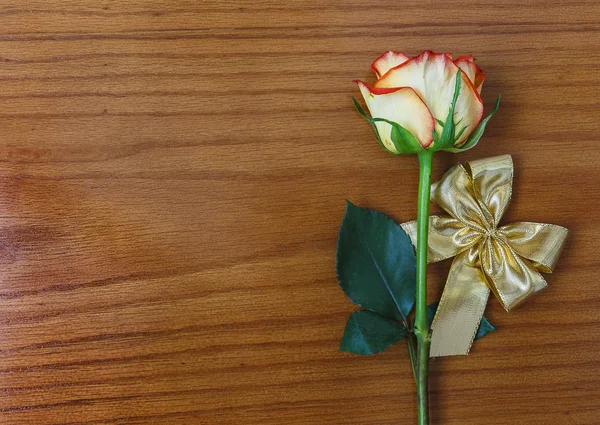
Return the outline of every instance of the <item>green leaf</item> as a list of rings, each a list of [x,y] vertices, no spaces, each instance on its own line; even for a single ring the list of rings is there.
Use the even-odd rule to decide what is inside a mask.
[[[337,276],[342,289],[355,304],[393,319],[405,321],[415,302],[416,282],[416,266],[415,253],[410,239],[400,226],[391,219],[377,211],[360,208],[347,201],[346,211],[339,232],[336,257],[337,261]]]
[[[340,346],[340,350],[362,355],[368,355],[383,352],[393,344],[406,336],[407,330],[397,322],[388,318],[367,310],[362,310],[351,314],[348,320]]]
[[[455,140],[455,129],[454,116],[456,103],[459,95],[462,81],[462,71],[459,69],[456,75],[455,86],[453,97],[446,120],[443,129],[438,146],[434,146],[435,150],[442,150],[452,146]]]
[[[487,123],[490,119],[498,110],[501,97],[501,95],[499,95],[493,109],[487,117],[481,121],[462,146],[457,148],[450,148],[445,150],[456,153],[465,151],[472,148],[477,144],[484,132],[486,127]]]
[[[438,119],[435,119],[436,122],[442,127],[444,127],[445,123],[442,121]]]
[[[432,323],[436,313],[439,302],[435,302],[427,306],[426,312],[427,314],[427,320],[430,327]]]
[[[474,341],[479,339],[488,334],[497,330],[485,317],[482,317],[479,327],[475,336]],[[427,317],[430,327],[432,323],[439,304],[438,302],[431,304],[427,306]]]
[[[485,317],[482,317],[479,327],[475,336],[474,340],[477,340],[481,338],[489,333],[494,332],[497,330]]]

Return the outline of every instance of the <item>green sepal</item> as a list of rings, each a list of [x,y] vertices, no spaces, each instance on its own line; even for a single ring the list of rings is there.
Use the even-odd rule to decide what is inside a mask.
[[[356,99],[352,97],[353,104],[357,110],[372,126],[376,133],[378,143],[388,152],[395,155],[411,153],[417,153],[423,149],[421,145],[412,133],[398,123],[382,118],[372,118],[365,112]],[[392,126],[391,136],[392,142],[398,152],[393,152],[386,148],[382,141],[376,126],[375,122],[384,122]]]
[[[372,118],[372,121],[377,122],[384,122],[392,126],[391,137],[393,143],[397,150],[402,154],[413,154],[425,150],[412,133],[397,123],[383,118]]]
[[[398,155],[401,153],[391,151],[386,147],[382,141],[377,128],[375,124],[369,115],[365,112],[357,101],[353,96],[352,101],[354,105],[357,110],[369,123],[372,127],[376,135],[376,139],[379,145],[387,152],[394,155]]]
[[[437,151],[446,149],[453,146],[455,139],[455,131],[456,125],[454,122],[455,106],[460,92],[462,81],[462,71],[458,68],[455,81],[455,87],[452,101],[444,124],[441,124],[441,120],[435,120],[443,126],[443,130],[438,143],[433,145],[433,150]]]
[[[494,332],[497,330],[488,320],[487,318],[483,317],[482,318],[475,336],[473,341],[475,341],[483,337],[489,333]],[[438,301],[427,306],[426,310],[429,327],[432,323],[439,304]]]
[[[360,355],[369,355],[383,352],[393,344],[407,336],[407,332],[406,328],[396,321],[371,311],[365,310],[352,313],[349,318],[339,347],[340,351],[344,351]]]
[[[351,97],[353,103],[358,112],[366,119],[371,123],[371,117],[366,113],[358,102],[354,97]]]
[[[472,148],[476,145],[482,136],[485,130],[487,123],[490,119],[497,111],[500,103],[501,95],[498,95],[494,108],[486,118],[482,120],[469,137],[461,147],[453,148],[449,148],[445,150],[455,153],[462,152]]]
[[[467,127],[468,126],[466,126],[462,128],[455,137],[455,142],[460,138],[465,131]]]
[[[346,210],[339,233],[336,257],[337,275],[340,286],[352,302],[364,308],[378,313],[394,320],[406,322],[406,318],[412,309],[415,301],[416,291],[416,260],[414,248],[408,236],[401,227],[388,217],[376,211],[360,208],[347,201]]]

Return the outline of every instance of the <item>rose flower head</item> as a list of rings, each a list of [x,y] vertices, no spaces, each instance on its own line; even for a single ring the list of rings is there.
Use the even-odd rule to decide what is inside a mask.
[[[483,120],[483,105],[480,94],[486,74],[476,65],[472,56],[461,56],[453,60],[451,53],[437,53],[426,51],[415,57],[410,58],[402,53],[388,51],[374,61],[371,68],[379,79],[372,85],[356,80],[371,115],[367,115],[355,99],[352,100],[357,109],[373,126],[379,142],[385,150],[393,154],[416,153],[423,150],[460,152],[471,148],[477,144],[485,129],[487,122],[498,109],[500,95],[491,113]]]

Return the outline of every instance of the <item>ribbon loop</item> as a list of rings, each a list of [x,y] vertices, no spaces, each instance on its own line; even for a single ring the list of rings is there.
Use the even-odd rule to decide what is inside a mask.
[[[489,238],[480,246],[480,261],[481,267],[488,279],[489,286],[506,311],[509,311],[524,301],[532,294],[546,287],[546,281],[527,261],[519,257],[508,243],[499,238]]]
[[[568,232],[565,227],[549,224],[527,222],[511,223],[498,229],[498,231],[506,236],[517,254],[532,261],[534,266],[544,273],[551,273],[562,251]]]
[[[471,179],[464,168],[460,165],[452,168],[437,183],[432,186],[431,195],[431,200],[437,204],[453,217],[465,225],[481,232],[485,232],[487,226],[485,221],[483,212],[480,205],[475,196]]]
[[[471,161],[465,164],[472,177],[474,191],[477,198],[484,207],[483,210],[490,214],[488,218],[493,229],[497,226],[500,219],[506,210],[509,204],[512,192],[513,168],[512,159],[509,154],[495,157]]]

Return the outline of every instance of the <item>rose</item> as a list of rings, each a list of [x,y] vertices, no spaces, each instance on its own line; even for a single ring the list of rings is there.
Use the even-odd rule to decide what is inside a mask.
[[[417,153],[425,149],[431,151],[446,150],[454,152],[467,150],[476,145],[482,135],[488,121],[498,108],[500,97],[490,115],[482,120],[483,106],[480,94],[485,74],[475,63],[471,55],[461,56],[453,61],[451,53],[437,53],[426,51],[415,57],[411,58],[401,53],[388,51],[372,63],[371,69],[376,73],[378,80],[372,85],[356,80],[372,117],[368,116],[353,98],[354,103],[359,111],[374,127],[378,140],[385,150],[393,154]]]
[[[475,146],[484,132],[486,124],[498,108],[500,97],[490,115],[482,120],[483,108],[480,93],[485,76],[470,55],[453,60],[451,54],[437,54],[427,50],[413,59],[401,53],[388,51],[371,65],[379,80],[372,85],[357,81],[359,87],[372,116],[366,114],[354,97],[354,104],[358,110],[371,124],[375,130],[379,143],[391,154],[417,153],[419,161],[418,209],[416,229],[415,320],[409,332],[409,351],[416,383],[419,425],[428,425],[428,381],[431,334],[427,310],[427,273],[430,190],[434,151],[443,150],[459,152]]]

